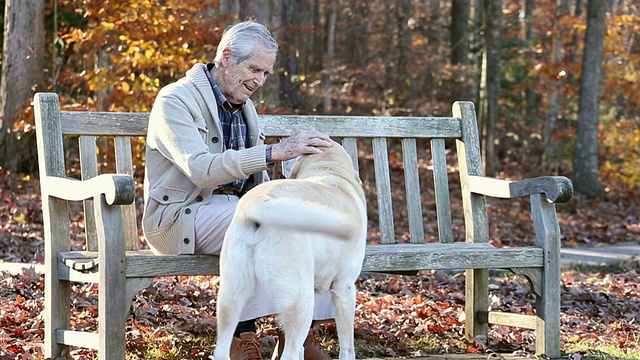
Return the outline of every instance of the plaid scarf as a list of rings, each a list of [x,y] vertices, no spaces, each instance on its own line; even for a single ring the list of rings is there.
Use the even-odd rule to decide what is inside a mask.
[[[222,128],[223,136],[223,151],[230,150],[241,150],[246,148],[247,127],[243,117],[242,109],[242,105],[235,105],[231,104],[221,91],[211,75],[210,71],[215,64],[209,63],[205,72],[211,85],[218,107],[218,112]],[[246,181],[245,179],[240,179],[218,187],[221,188],[231,188],[240,192]]]

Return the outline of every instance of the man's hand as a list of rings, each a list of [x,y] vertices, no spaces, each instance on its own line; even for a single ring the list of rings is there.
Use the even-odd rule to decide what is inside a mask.
[[[284,161],[292,159],[305,154],[312,154],[321,153],[323,148],[325,148],[333,146],[331,139],[327,135],[315,130],[299,130],[290,137],[285,139],[280,143],[272,145],[271,161]]]

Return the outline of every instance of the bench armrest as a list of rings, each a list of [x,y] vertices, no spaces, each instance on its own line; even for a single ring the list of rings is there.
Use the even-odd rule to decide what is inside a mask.
[[[536,194],[544,194],[550,203],[561,203],[568,202],[571,198],[573,194],[573,186],[571,182],[568,178],[561,176],[543,176],[520,181],[512,181],[481,176],[469,176],[469,186],[472,193],[501,198],[511,198],[531,195]]]
[[[87,180],[80,180],[72,178],[66,178],[51,176],[45,176],[40,178],[42,191],[44,196],[51,196],[66,200],[75,201],[79,201],[91,198],[96,195],[103,194],[108,205],[123,205],[130,204],[134,201],[135,191],[134,180],[130,175],[120,174],[103,174]]]

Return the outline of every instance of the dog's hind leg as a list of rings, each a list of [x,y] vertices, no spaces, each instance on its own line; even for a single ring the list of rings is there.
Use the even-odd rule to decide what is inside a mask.
[[[313,295],[307,299],[302,300],[307,304],[311,303],[310,307],[305,306],[303,307],[293,306],[278,315],[278,321],[285,335],[284,344],[285,344],[281,360],[304,360],[304,349],[303,345],[309,332],[312,321],[313,309]]]
[[[278,312],[277,319],[279,324],[285,335],[283,352],[280,360],[304,360],[304,349],[303,345],[309,332],[311,326],[313,315],[314,301],[313,280],[296,286],[292,284],[279,284],[279,288],[283,290],[275,301]]]
[[[228,249],[223,248],[223,253],[220,258],[220,285],[217,296],[216,312],[217,330],[217,336],[216,347],[214,353],[214,360],[230,360],[230,351],[234,333],[241,316],[242,311],[249,299],[255,293],[256,282],[254,269],[250,261],[242,261],[248,258],[247,252],[244,246],[236,244],[229,244]],[[233,266],[233,264],[242,264],[242,266]]]
[[[217,335],[217,340],[214,355],[214,360],[228,360],[232,341],[235,330],[240,318],[241,313],[247,301],[252,294],[255,287],[255,280],[253,284],[244,284],[247,286],[239,286],[235,279],[226,277],[224,283],[221,282],[218,294],[216,307]]]
[[[353,282],[341,282],[334,282],[331,287],[332,294],[336,315],[336,324],[340,347],[339,360],[355,360],[354,329],[355,308],[356,302],[355,286]]]

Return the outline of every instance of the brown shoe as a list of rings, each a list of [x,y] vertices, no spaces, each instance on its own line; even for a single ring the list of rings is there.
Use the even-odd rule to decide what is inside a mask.
[[[303,345],[304,349],[304,360],[332,360],[328,353],[324,351],[325,350],[313,341],[313,337],[311,331],[305,341]],[[284,349],[285,338],[284,334],[281,329],[277,328],[277,333],[278,339],[277,346],[277,350],[273,353],[272,360],[280,360]]]
[[[240,338],[234,337],[232,341],[230,353],[230,360],[262,360],[260,349],[262,346],[262,342],[258,338],[256,334],[252,332],[245,332],[240,334]]]

